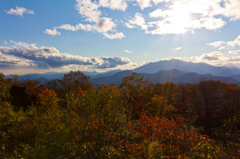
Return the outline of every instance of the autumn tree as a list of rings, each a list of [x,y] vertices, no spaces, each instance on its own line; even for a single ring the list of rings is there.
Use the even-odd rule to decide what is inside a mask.
[[[60,79],[56,79],[52,81],[48,82],[47,83],[45,86],[50,89],[54,90],[54,91],[59,95],[57,96],[63,100],[65,104],[66,94],[70,92],[73,92],[78,89],[79,86],[83,91],[88,90],[92,88],[92,85],[91,80],[89,76],[84,75],[84,73],[79,71],[70,71],[69,73],[64,75],[65,76]]]

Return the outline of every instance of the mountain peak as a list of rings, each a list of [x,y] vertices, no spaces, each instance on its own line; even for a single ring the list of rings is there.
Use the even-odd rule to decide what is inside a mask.
[[[230,68],[225,66],[223,67],[210,65],[206,63],[196,63],[184,61],[177,59],[172,59],[170,60],[166,60],[155,62],[149,63],[147,64],[132,70],[133,72],[144,73],[155,73],[161,70],[169,70],[176,69],[181,71],[190,72],[195,72],[199,74],[209,74],[217,76],[230,76],[236,74],[240,74],[240,69],[234,68]]]

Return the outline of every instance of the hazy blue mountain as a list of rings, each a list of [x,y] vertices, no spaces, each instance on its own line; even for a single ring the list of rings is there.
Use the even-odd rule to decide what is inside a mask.
[[[176,83],[199,83],[201,81],[213,80],[218,81],[220,80],[221,82],[228,83],[228,84],[231,83],[237,83],[238,85],[239,81],[230,77],[215,76],[209,75],[211,74],[206,74],[202,75],[195,73],[187,73],[185,74],[179,78],[177,79],[178,80],[173,82]]]
[[[18,76],[20,81],[22,81],[28,79],[36,80],[42,78],[50,80],[55,79],[61,79],[64,75],[65,74],[70,73],[68,72],[46,72],[48,73],[38,74],[30,74],[20,75]],[[92,77],[90,76],[95,76],[99,74],[100,73],[94,72],[90,72],[84,71],[83,73],[86,75]],[[11,75],[7,75],[6,78],[11,78]]]
[[[184,75],[187,72],[180,71],[176,69],[171,69],[173,70],[166,70],[158,71],[157,73],[144,75],[145,78],[149,80],[149,82],[154,83],[154,84],[157,83],[175,82],[176,79]]]
[[[236,75],[229,76],[232,77],[232,78],[237,80],[240,81],[240,74],[236,74]]]
[[[125,71],[118,72],[111,76],[107,76],[103,77],[95,78],[91,80],[93,82],[91,83],[98,84],[109,84],[113,83],[118,84],[122,82],[123,77],[132,75],[133,72],[129,70],[125,70]]]
[[[149,63],[147,64],[132,70],[133,72],[144,73],[148,73],[152,74],[157,72],[161,70],[168,70],[177,69],[181,71],[191,72],[195,72],[199,74],[209,74],[217,76],[229,76],[237,74],[240,74],[240,69],[236,68],[222,67],[218,67],[214,66],[204,63],[199,63],[187,62],[175,59],[171,59],[173,60],[167,60],[156,62]]]
[[[201,75],[196,73],[190,72],[185,72],[174,69],[170,70],[166,70],[156,72],[158,73],[151,74],[139,73],[145,77],[143,78],[148,79],[148,81],[154,84],[159,83],[171,82],[176,83],[199,83],[200,81],[211,80],[219,80],[225,83],[239,83],[239,81],[231,77],[213,76],[209,74],[205,74]],[[93,82],[95,86],[98,84],[109,84],[114,83],[117,85],[121,83],[124,76],[129,76],[134,72],[128,70],[126,71],[119,72],[111,76],[107,76],[98,78],[92,79],[92,84]]]
[[[35,73],[37,74],[30,74],[20,75],[18,76],[20,81],[22,81],[28,79],[36,80],[42,78],[49,80],[56,79],[61,79],[64,75],[65,74],[70,73],[68,72],[46,72],[48,73],[39,74]],[[95,71],[91,72],[86,71],[82,71],[85,75],[90,76],[92,78],[97,78],[105,76],[110,76],[118,72],[123,71],[119,69],[117,70],[113,70],[102,73],[99,73]],[[11,78],[11,75],[7,75],[6,78]]]
[[[24,80],[29,79],[35,80],[40,78],[51,79],[59,79],[63,77],[67,72],[46,72],[48,73],[38,74],[30,74],[20,75],[18,76],[20,81]],[[7,75],[6,78],[11,78],[11,75]]]
[[[91,76],[91,79],[102,77],[106,76],[110,76],[118,72],[119,72],[123,71],[120,69],[116,69],[118,70],[113,70],[102,73],[97,74],[99,75]]]

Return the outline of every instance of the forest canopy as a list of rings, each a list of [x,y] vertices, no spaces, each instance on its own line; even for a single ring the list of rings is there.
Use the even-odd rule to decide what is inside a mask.
[[[101,85],[96,88],[92,86],[90,77],[85,75],[79,71],[75,72],[71,71],[62,78],[50,81],[42,84],[38,81],[28,79],[20,83],[16,74],[6,80],[4,74],[0,73],[0,158],[87,158],[134,158],[204,158],[236,158],[240,157],[240,132],[240,87],[236,84],[228,84],[213,80],[203,81],[197,84],[184,84],[163,83],[151,84],[139,74],[135,73],[122,79],[122,83],[117,86],[113,84],[109,85]]]

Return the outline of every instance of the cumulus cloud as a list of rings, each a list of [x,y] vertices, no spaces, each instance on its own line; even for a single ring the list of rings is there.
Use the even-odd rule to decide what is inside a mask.
[[[121,39],[125,37],[125,35],[121,32],[116,32],[118,31],[113,28],[116,28],[117,24],[110,18],[104,17],[100,17],[102,13],[100,9],[98,8],[102,7],[106,7],[109,8],[113,10],[122,10],[122,11],[126,10],[127,6],[126,0],[117,0],[119,1],[111,0],[99,0],[99,4],[95,1],[87,0],[76,0],[77,3],[76,8],[85,20],[86,21],[90,22],[90,24],[86,24],[78,23],[77,25],[65,24],[58,26],[54,26],[53,30],[49,29],[47,29],[44,31],[46,34],[53,35],[53,36],[59,34],[60,36],[60,32],[57,31],[57,29],[62,29],[70,31],[76,31],[80,30],[98,32],[103,34],[104,38],[115,39]],[[108,32],[112,32],[113,33],[108,33]]]
[[[148,7],[152,7],[153,4],[156,5],[159,3],[166,2],[175,1],[173,0],[135,0],[139,6],[142,10]]]
[[[114,39],[121,39],[125,37],[123,33],[122,32],[118,33],[114,28],[116,28],[116,24],[113,22],[111,18],[102,17],[104,18],[98,18],[95,24],[95,25],[88,24],[84,24],[80,23],[74,26],[69,24],[64,24],[60,26],[54,27],[54,30],[47,29],[48,31],[47,33],[45,30],[45,33],[52,35],[61,34],[55,29],[62,29],[70,31],[76,31],[80,30],[89,31],[96,31],[103,34],[105,38]],[[110,31],[115,33],[113,34],[106,33]]]
[[[114,22],[113,22],[111,18],[107,18],[103,17],[105,18],[99,18],[97,21],[95,26],[94,27],[97,31],[101,33],[104,32],[112,31],[114,27],[115,29],[116,25]]]
[[[120,10],[125,11],[128,5],[127,6],[126,0],[99,0],[99,3],[95,2],[97,1],[92,2],[91,0],[76,0],[77,3],[76,8],[79,12],[79,14],[80,14],[86,18],[86,21],[95,22],[96,22],[102,13],[99,8],[102,7],[109,8],[113,10]]]
[[[212,46],[216,48],[216,47],[220,47],[224,44],[226,43],[223,41],[215,41],[217,42],[209,43],[206,45]]]
[[[129,20],[128,21],[125,25],[129,28],[132,28],[139,27],[143,30],[147,30],[149,26],[146,24],[145,20],[142,15],[143,14],[137,13],[136,13],[134,18],[133,18]]]
[[[103,34],[105,38],[114,39],[120,39],[125,38],[125,35],[121,32],[117,33],[119,32],[117,32],[114,34],[105,33]]]
[[[231,18],[230,20],[232,21],[240,19],[240,1],[238,0],[226,0],[223,2],[225,2],[224,4],[223,15],[227,16],[225,17],[229,17]]]
[[[30,60],[25,59],[21,59],[11,56],[6,55],[0,52],[0,68],[4,69],[25,68],[31,67],[33,68],[37,66],[37,63],[34,62]]]
[[[210,0],[212,1],[206,0],[135,0],[139,6],[143,9],[155,5],[159,3],[165,3],[164,7],[161,7],[148,14],[150,18],[158,18],[156,21],[146,22],[145,31],[145,33],[158,34],[181,34],[189,31],[193,32],[193,30],[198,29],[204,28],[208,30],[213,30],[215,31],[225,26],[227,22],[222,19],[222,17],[227,17],[231,20],[235,20],[240,19],[240,0]],[[126,26],[129,28],[138,28],[134,25],[127,21]],[[147,30],[149,26],[154,27],[152,30]],[[172,3],[166,3],[170,1]]]
[[[54,28],[55,30],[58,29],[62,29],[72,31],[84,30],[87,31],[97,31],[101,33],[108,32],[108,31],[112,31],[116,26],[116,24],[111,20],[113,19],[109,18],[104,17],[102,18],[97,19],[97,20],[95,25],[87,24],[82,24],[80,23],[75,26],[73,26],[69,24],[64,24],[60,26],[58,26]]]
[[[214,30],[222,28],[225,24],[226,26],[226,22],[224,21],[220,18],[215,18],[211,17],[209,18],[201,18],[200,20],[192,21],[194,22],[193,24],[193,28],[206,28],[208,30]]]
[[[180,57],[166,57],[161,59],[162,60],[174,60],[174,59],[178,60],[182,60],[184,58]]]
[[[35,44],[30,44],[23,42],[16,42],[12,40],[10,40],[10,43],[15,45],[16,46],[24,46],[37,45],[34,43]]]
[[[151,7],[152,6],[151,1],[153,0],[136,0],[138,4],[143,11],[144,8]]]
[[[235,40],[231,41],[225,41],[227,42],[221,41],[217,41],[212,43],[206,44],[209,45],[210,45],[214,47],[219,47],[219,50],[227,49],[234,48],[237,46],[240,46],[240,35],[238,35],[238,36]]]
[[[101,69],[110,68],[114,68],[118,66],[119,65],[123,65],[131,63],[131,62],[128,58],[116,57],[105,57],[103,56],[99,58],[101,61],[101,63],[96,67],[99,68],[103,68]]]
[[[124,50],[125,53],[134,53],[132,51],[128,50]]]
[[[195,56],[191,57],[191,60],[193,60],[193,62],[198,62],[196,63],[202,62],[207,63],[211,65],[222,66],[228,63],[230,59],[230,58],[226,56],[222,53],[217,51],[209,53],[205,53],[199,56]]]
[[[79,12],[79,14],[80,14],[85,17],[87,21],[95,22],[99,17],[102,14],[100,10],[99,11],[99,6],[95,1],[93,2],[90,0],[76,0],[77,3],[76,8]]]
[[[220,61],[220,60],[222,61],[226,61],[228,58],[224,56],[221,52],[212,52],[210,53],[205,53],[200,56],[191,57],[191,59],[193,59],[199,62],[214,61]]]
[[[2,58],[1,56],[2,61],[8,61],[15,65],[17,65],[17,63],[26,63],[26,65],[30,66],[34,66],[40,68],[60,68],[65,66],[74,65],[88,65],[97,68],[113,68],[119,65],[124,65],[132,62],[128,58],[118,57],[103,57],[105,56],[91,58],[87,57],[82,57],[77,55],[73,55],[66,53],[60,53],[56,48],[52,47],[38,47],[37,48],[35,44],[29,44],[23,43],[25,44],[20,47],[0,47],[0,52],[2,56]],[[20,59],[18,60],[6,60],[6,56],[10,57],[11,56],[15,57],[15,59]],[[17,44],[19,43],[14,42]]]
[[[55,36],[56,35],[60,35],[62,34],[55,29],[57,28],[52,29],[54,30],[48,29],[47,29],[43,32],[49,35]]]
[[[199,56],[195,56],[191,57],[191,61],[192,60],[195,62],[202,62],[207,63],[213,65],[222,66],[239,67],[240,65],[240,56],[238,54],[240,51],[240,50],[232,50],[225,54],[224,54],[218,51],[216,51],[209,53],[205,53]]]
[[[125,0],[99,0],[99,5],[102,7],[111,8],[109,9],[116,10],[120,10],[125,11],[128,5],[127,4]]]
[[[32,10],[31,10],[21,7],[16,6],[15,9],[11,8],[10,10],[5,10],[7,14],[17,15],[22,17],[23,19],[23,14],[34,14],[36,13]]]
[[[181,48],[183,47],[178,47],[172,50],[176,51],[183,49]]]
[[[162,20],[159,20],[155,22],[155,30],[149,31],[149,33],[156,34],[177,34],[184,33],[188,31],[191,31],[195,29],[205,28],[208,30],[216,30],[221,28],[227,23],[220,18],[216,18],[209,14],[204,15],[204,9],[200,10],[199,11],[196,7],[196,3],[193,5],[190,3],[197,2],[197,0],[191,0],[193,1],[188,1],[184,3],[180,1],[176,1],[167,9],[166,10],[158,9],[150,13],[149,14],[150,17],[155,18],[162,18]],[[198,18],[191,18],[192,13],[193,14],[198,14]],[[197,9],[192,9],[195,8]]]
[[[228,51],[228,54],[237,55],[240,51],[240,50],[232,50]]]

